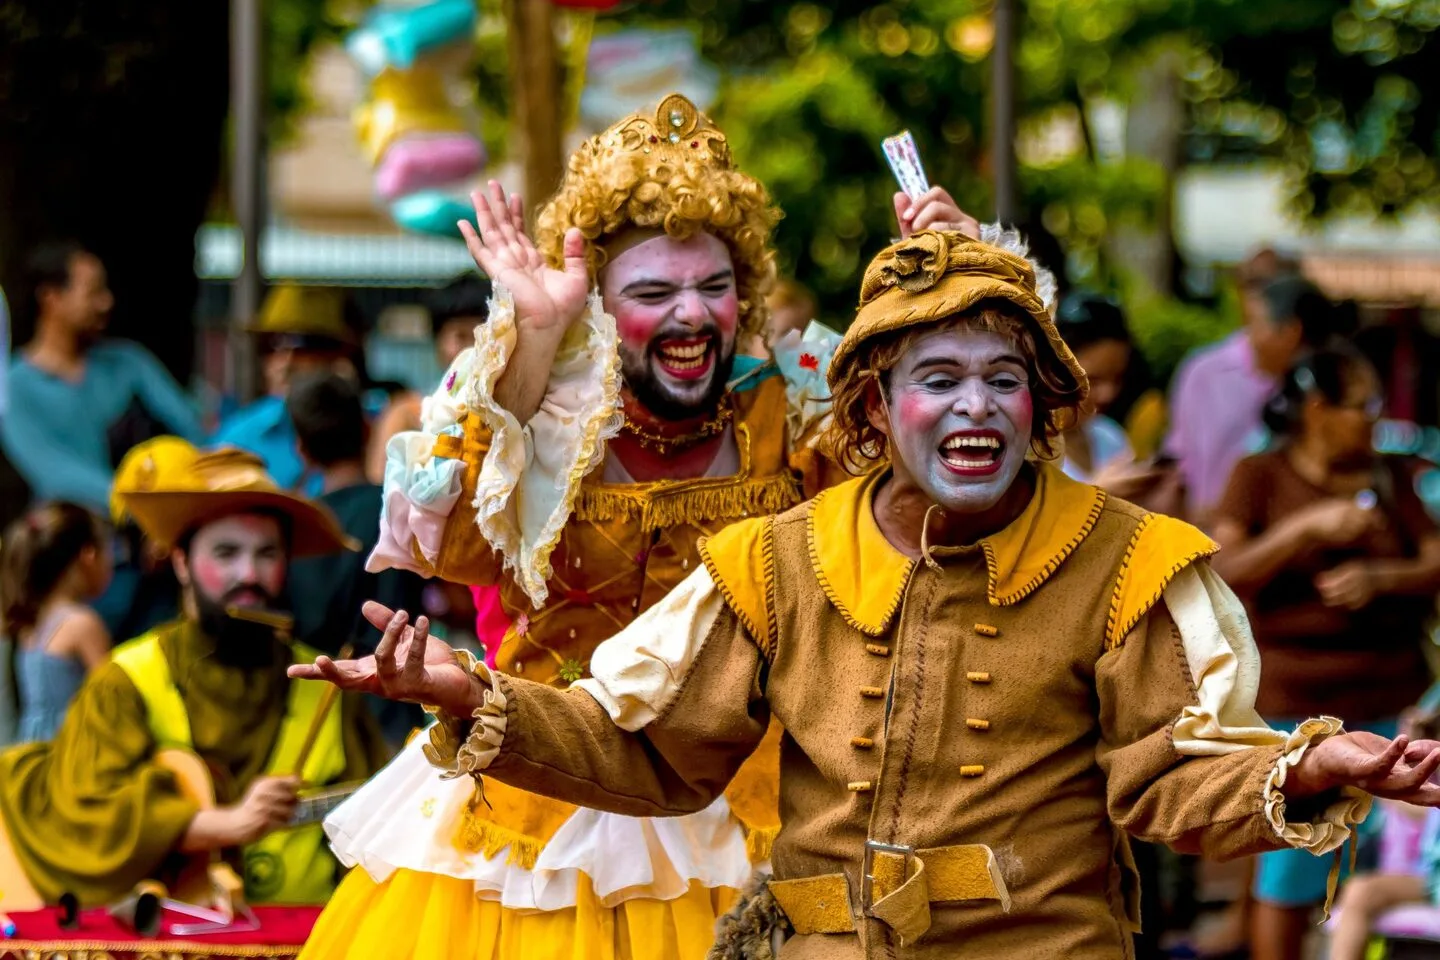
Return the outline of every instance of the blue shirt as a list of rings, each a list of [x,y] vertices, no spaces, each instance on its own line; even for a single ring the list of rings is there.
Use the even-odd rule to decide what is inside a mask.
[[[78,382],[60,378],[31,364],[24,356],[16,356],[10,367],[8,409],[0,424],[0,436],[6,455],[40,500],[68,500],[108,516],[113,471],[107,431],[138,399],[148,413],[176,435],[197,443],[202,435],[199,418],[187,395],[161,363],[139,344],[122,340],[106,340],[92,346],[86,355],[84,373]]]
[[[265,396],[227,416],[211,439],[211,444],[235,446],[259,456],[265,462],[267,471],[281,488],[292,491],[305,479],[304,493],[315,497],[323,487],[323,479],[317,473],[306,477],[304,464],[300,456],[296,434],[283,397]]]

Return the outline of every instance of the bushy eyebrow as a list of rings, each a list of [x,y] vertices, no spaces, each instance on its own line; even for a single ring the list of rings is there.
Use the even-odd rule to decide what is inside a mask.
[[[673,289],[680,285],[667,280],[656,278],[640,278],[626,285],[622,290],[622,294],[628,293],[635,289],[649,287],[669,289]],[[722,281],[732,279],[734,275],[733,269],[727,268],[699,281],[701,282],[697,285],[702,287]]]

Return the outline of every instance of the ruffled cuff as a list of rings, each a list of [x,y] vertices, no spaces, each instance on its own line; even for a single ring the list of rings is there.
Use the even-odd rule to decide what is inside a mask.
[[[490,685],[484,693],[481,706],[475,709],[470,717],[464,719],[427,707],[438,719],[428,732],[429,743],[422,747],[422,751],[430,764],[442,770],[441,779],[451,779],[464,775],[479,776],[498,756],[507,726],[507,699],[500,686],[499,676],[467,650],[456,650],[456,660],[468,671]]]
[[[1348,787],[1341,788],[1338,799],[1328,805],[1313,822],[1295,823],[1286,821],[1286,801],[1282,791],[1290,769],[1296,766],[1310,747],[1324,739],[1344,732],[1341,720],[1324,716],[1305,721],[1291,733],[1282,747],[1280,757],[1266,781],[1264,792],[1264,809],[1266,818],[1278,837],[1292,847],[1320,855],[1339,849],[1351,835],[1353,827],[1363,821],[1371,809],[1372,797],[1358,788]]]
[[[591,295],[585,315],[566,332],[555,357],[539,411],[525,425],[494,400],[494,387],[513,356],[517,335],[513,296],[503,285],[496,284],[487,323],[477,328],[474,372],[467,391],[469,406],[491,433],[491,446],[480,468],[474,497],[475,519],[483,538],[503,559],[503,563],[537,609],[545,603],[552,570],[549,558],[572,512],[582,479],[603,461],[606,440],[618,434],[623,424],[620,402],[620,359],[614,318],[605,313],[597,292]]]

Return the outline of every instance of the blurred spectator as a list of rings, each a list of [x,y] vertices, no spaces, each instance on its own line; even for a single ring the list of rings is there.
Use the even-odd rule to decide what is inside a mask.
[[[184,392],[161,364],[138,343],[103,338],[113,300],[102,262],[75,242],[64,242],[37,247],[27,264],[36,310],[36,335],[11,364],[7,411],[1,422],[5,452],[39,499],[73,501],[95,512],[106,510],[114,467],[134,444],[167,431],[194,440],[201,434],[198,416]]]
[[[110,650],[110,635],[96,613],[85,604],[102,594],[111,576],[110,550],[101,523],[83,507],[63,502],[36,506],[7,529],[0,558],[0,598],[6,631],[13,641],[10,674],[15,685],[19,711],[17,737],[20,742],[49,740],[60,727],[70,702],[88,672],[106,660]]]
[[[1215,516],[1214,533],[1223,548],[1214,561],[1214,568],[1246,602],[1262,662],[1256,707],[1271,724],[1284,730],[1321,713],[1343,717],[1348,729],[1395,736],[1399,706],[1418,701],[1430,681],[1421,643],[1440,583],[1440,533],[1427,515],[1401,462],[1372,453],[1372,430],[1382,408],[1378,376],[1359,352],[1344,346],[1312,351],[1290,369],[1264,415],[1276,441],[1272,450],[1239,461]],[[1285,850],[1260,856],[1255,879],[1251,947],[1255,960],[1298,959],[1311,908],[1324,900],[1329,863],[1299,851]]]
[[[440,370],[447,371],[458,356],[475,343],[474,328],[487,320],[492,290],[489,280],[477,275],[466,273],[430,294],[426,303],[431,317],[436,363]],[[420,430],[423,395],[414,391],[404,391],[394,396],[376,421],[366,458],[366,472],[373,483],[383,483],[387,444],[396,433]]]
[[[323,490],[317,501],[332,511],[347,535],[357,542],[359,552],[292,562],[288,584],[294,610],[296,639],[333,656],[345,644],[354,644],[357,656],[373,651],[381,635],[361,614],[363,603],[372,599],[394,610],[420,611],[425,581],[413,574],[393,569],[377,574],[366,572],[365,561],[379,537],[382,488],[367,481],[363,467],[367,431],[358,388],[350,379],[333,374],[310,374],[294,381],[287,404],[304,462],[322,478]],[[413,728],[424,724],[424,713],[418,706],[369,697],[370,704],[389,744],[397,751]]]
[[[1073,478],[1099,486],[1116,496],[1132,500],[1146,498],[1160,485],[1174,476],[1148,463],[1137,463],[1127,433],[1120,424],[1107,415],[1126,386],[1134,353],[1126,318],[1120,306],[1111,298],[1084,291],[1073,291],[1063,297],[1056,311],[1057,327],[1090,379],[1090,392],[1079,422],[1064,433],[1064,472]]]
[[[785,334],[793,330],[803,334],[809,323],[817,318],[818,306],[815,296],[808,288],[793,278],[785,277],[778,280],[766,301],[770,311],[770,319],[763,334],[754,337],[745,352],[753,356],[766,358],[770,356],[769,345],[774,343]]]
[[[26,266],[36,312],[35,336],[11,365],[7,413],[0,421],[0,434],[7,457],[38,499],[71,501],[99,514],[107,508],[115,466],[132,446],[158,434],[173,433],[194,441],[202,433],[197,412],[168,371],[146,349],[132,342],[103,338],[113,300],[102,262],[75,242],[62,242],[36,247]],[[112,584],[95,606],[113,635],[128,616],[139,571],[117,543]]]
[[[351,357],[355,338],[344,318],[343,297],[338,289],[285,284],[270,291],[251,330],[259,339],[264,396],[224,418],[212,439],[213,444],[235,446],[260,456],[275,483],[288,490],[302,489],[311,497],[319,494],[322,484],[318,476],[306,477],[292,421],[286,411],[286,396],[293,380],[308,373],[333,372],[358,381],[358,372]]]
[[[137,445],[122,460],[116,471],[110,503],[110,520],[117,540],[123,544],[121,552],[130,557],[137,576],[129,615],[111,635],[123,638],[138,636],[180,616],[181,586],[175,574],[168,549],[147,540],[126,505],[126,495],[154,488],[162,483],[173,484],[176,476],[182,476],[199,454],[193,445],[177,436],[162,436]]]
[[[1397,802],[1378,800],[1382,820],[1378,869],[1351,877],[1341,890],[1330,924],[1329,960],[1365,960],[1375,924],[1390,910],[1410,904],[1435,905],[1440,888],[1440,812]],[[1440,731],[1435,706],[1440,685],[1433,685],[1418,705],[1402,714],[1401,731],[1413,740],[1434,739]],[[1431,917],[1423,938],[1434,942],[1434,910]]]
[[[1323,345],[1340,330],[1339,315],[1319,291],[1296,273],[1245,279],[1241,291],[1245,328],[1220,343],[1196,350],[1181,363],[1172,388],[1170,432],[1163,449],[1177,460],[1186,491],[1186,515],[1193,521],[1208,526],[1209,515],[1223,493],[1232,468],[1242,457],[1263,447],[1262,412],[1279,379],[1303,349]]]
[[[1388,417],[1428,426],[1440,426],[1440,382],[1433,373],[1440,368],[1440,339],[1425,328],[1421,309],[1412,305],[1385,310],[1383,321],[1362,329],[1355,337],[1355,344],[1376,366],[1386,390],[1386,409]]]

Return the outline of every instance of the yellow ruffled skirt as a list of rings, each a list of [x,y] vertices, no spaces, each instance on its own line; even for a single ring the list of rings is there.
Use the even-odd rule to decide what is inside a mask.
[[[601,905],[583,874],[578,883],[576,907],[550,912],[522,912],[504,908],[498,901],[478,899],[472,881],[400,869],[379,885],[362,869],[354,869],[344,878],[300,954],[300,960],[580,960],[702,960],[714,942],[715,921],[734,905],[738,892],[728,888],[708,888],[692,883],[685,894],[673,900],[633,899],[610,908]]]

